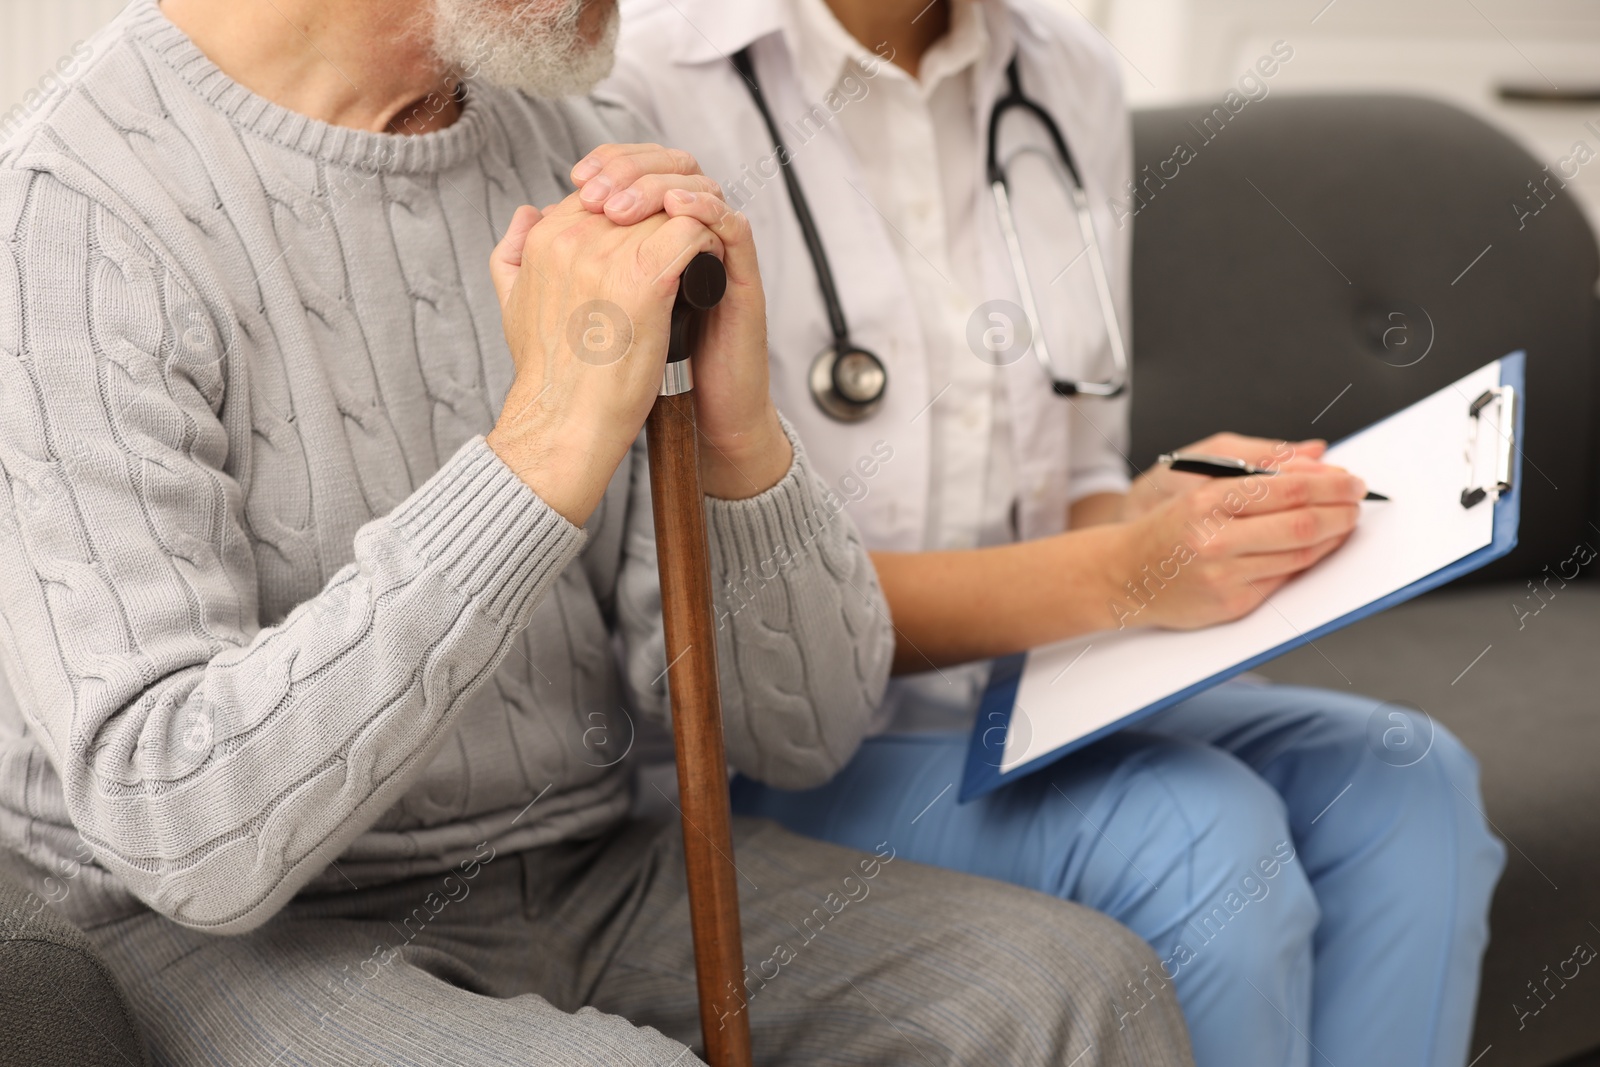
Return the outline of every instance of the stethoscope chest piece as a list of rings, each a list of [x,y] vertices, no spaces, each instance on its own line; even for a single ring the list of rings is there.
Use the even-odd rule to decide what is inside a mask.
[[[809,374],[809,388],[818,407],[830,417],[843,422],[854,422],[867,418],[879,409],[886,392],[887,372],[881,360],[870,351],[856,347],[829,346],[823,349],[812,363]]]

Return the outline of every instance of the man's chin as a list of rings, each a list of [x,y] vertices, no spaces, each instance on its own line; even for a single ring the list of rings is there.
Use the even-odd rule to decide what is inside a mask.
[[[612,70],[621,18],[616,0],[569,0],[553,4],[546,0],[508,4],[487,0],[433,0],[435,18],[434,45],[437,56],[469,81],[479,80],[546,99],[590,93]]]

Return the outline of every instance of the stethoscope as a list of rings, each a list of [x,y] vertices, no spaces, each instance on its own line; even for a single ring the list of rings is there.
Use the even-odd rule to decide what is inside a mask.
[[[1007,67],[1008,92],[996,100],[990,113],[985,170],[1030,334],[1031,345],[1057,396],[1115,397],[1128,387],[1128,362],[1112,299],[1108,277],[1090,214],[1088,197],[1064,136],[1048,113],[1022,93],[1018,61],[1014,55]],[[1092,276],[1111,349],[1114,371],[1106,381],[1083,381],[1057,377],[1048,351],[1011,204],[1007,167],[1018,156],[1032,152],[1055,164],[1042,149],[1028,145],[1018,149],[1003,162],[999,156],[998,135],[1002,117],[1015,108],[1033,115],[1044,127],[1064,168]],[[755,73],[748,46],[731,55],[732,63],[745,82],[771,136],[788,195],[811,260],[833,338],[813,361],[807,380],[817,407],[838,421],[851,422],[867,418],[881,406],[888,384],[887,367],[875,353],[853,342],[827,256],[792,164],[792,155],[782,138]]]

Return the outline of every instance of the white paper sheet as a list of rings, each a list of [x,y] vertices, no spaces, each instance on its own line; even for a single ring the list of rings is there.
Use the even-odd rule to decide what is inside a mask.
[[[1467,453],[1469,404],[1482,392],[1501,383],[1498,361],[1331,448],[1326,459],[1364,477],[1370,489],[1390,496],[1388,502],[1366,502],[1356,531],[1342,548],[1278,590],[1259,607],[1240,620],[1198,631],[1136,630],[1107,631],[1033,651],[1026,660],[1004,748],[1001,771],[1006,772],[1363,607],[1489,545],[1493,541],[1494,498],[1466,510],[1459,496],[1473,474]],[[1493,432],[1482,435],[1484,445],[1492,444]]]

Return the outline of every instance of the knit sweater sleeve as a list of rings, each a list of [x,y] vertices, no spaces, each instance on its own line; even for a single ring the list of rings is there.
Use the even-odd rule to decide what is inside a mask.
[[[753,498],[735,501],[707,499],[707,515],[726,743],[730,764],[750,777],[780,788],[799,789],[824,784],[853,756],[885,691],[895,642],[887,608],[867,551],[841,500],[817,480],[797,435],[784,421],[795,455],[790,470],[774,487]],[[628,548],[619,590],[629,686],[635,703],[647,712],[667,709],[667,677],[647,467],[643,461],[634,464],[635,486],[629,519]]]
[[[247,337],[220,331],[180,271],[99,205],[46,176],[10,173],[0,195],[0,370],[0,665],[60,776],[70,817],[100,863],[154,909],[188,926],[233,933],[257,927],[380,815],[427,764],[471,692],[492,672],[542,596],[582,545],[584,534],[550,510],[476,437],[393,511],[359,529],[351,563],[276,626],[260,625],[254,554],[242,520],[242,487],[229,473],[225,405],[244,402]]]

